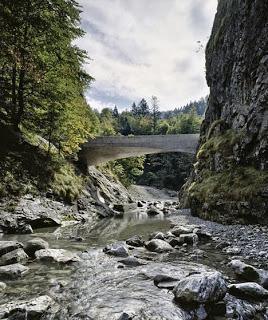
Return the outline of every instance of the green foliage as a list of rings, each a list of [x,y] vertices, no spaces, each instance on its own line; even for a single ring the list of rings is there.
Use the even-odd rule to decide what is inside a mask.
[[[4,123],[12,125],[16,130],[25,129],[41,136],[49,142],[48,152],[54,144],[60,152],[68,156],[74,153],[79,149],[79,145],[89,137],[96,133],[96,120],[86,103],[83,94],[92,79],[82,68],[86,58],[86,52],[74,45],[74,40],[83,35],[83,31],[79,28],[80,14],[80,9],[76,1],[64,0],[52,1],[46,0],[42,1],[34,0],[19,0],[9,1],[5,0],[0,3],[1,18],[0,23],[1,34],[0,43],[1,50],[0,61],[0,84],[5,89],[1,92],[0,101],[0,117]]]
[[[141,184],[153,186],[160,188],[166,188],[174,190],[179,190],[185,182],[190,173],[192,167],[193,157],[192,155],[175,153],[162,153],[158,154],[147,155],[145,160],[144,167],[144,173],[139,177],[137,183]]]
[[[209,139],[200,147],[198,152],[197,154],[197,158],[198,160],[203,159],[208,159],[213,156],[216,152],[220,152],[224,157],[227,157],[232,155],[233,147],[239,140],[241,136],[233,131],[234,130],[228,130],[223,134],[215,136],[214,136]]]
[[[54,195],[58,198],[66,201],[71,203],[73,200],[77,199],[83,188],[85,183],[84,178],[76,173],[74,166],[66,162],[62,162],[59,168],[54,174],[54,176],[50,184],[51,189]]]
[[[121,183],[127,187],[132,184],[136,182],[137,178],[143,174],[144,164],[145,157],[141,156],[142,157],[134,157],[111,161],[100,167],[100,170],[105,173],[108,174],[112,175],[118,179]]]
[[[199,116],[198,116],[196,112],[193,108],[190,113],[181,114],[177,116],[170,119],[169,122],[169,128],[167,132],[167,134],[181,134],[198,133],[203,119]]]
[[[200,203],[209,202],[214,197],[236,201],[246,201],[253,197],[257,197],[259,193],[265,184],[268,184],[268,173],[256,169],[252,167],[247,167],[237,166],[218,173],[207,170],[202,172],[202,181],[193,183],[189,188],[189,193],[190,197],[199,199]]]

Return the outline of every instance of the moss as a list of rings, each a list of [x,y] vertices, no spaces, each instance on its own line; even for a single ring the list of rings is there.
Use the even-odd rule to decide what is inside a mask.
[[[188,190],[190,198],[196,198],[200,203],[210,202],[212,197],[217,197],[215,198],[231,201],[247,201],[259,195],[260,192],[265,185],[268,185],[268,173],[263,171],[258,170],[252,167],[245,167],[237,166],[223,172],[218,173],[207,170],[202,172],[202,180],[199,182],[193,182],[190,186]]]
[[[225,122],[221,119],[217,119],[219,120],[214,121],[211,125],[208,131],[207,135],[207,139],[210,139],[212,134],[213,134],[214,131],[216,127],[224,123]]]
[[[217,152],[220,152],[223,156],[227,157],[232,155],[233,151],[233,146],[237,143],[238,143],[241,138],[241,135],[230,129],[223,134],[222,135],[214,136],[210,138],[200,147],[198,152],[197,154],[197,158],[198,160],[203,159],[207,159],[212,156]]]

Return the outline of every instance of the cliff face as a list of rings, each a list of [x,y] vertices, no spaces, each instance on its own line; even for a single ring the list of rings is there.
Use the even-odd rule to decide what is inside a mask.
[[[184,206],[190,206],[194,214],[207,218],[227,222],[255,222],[268,223],[268,2],[261,0],[219,0],[218,7],[211,36],[206,49],[206,59],[207,81],[210,88],[209,104],[201,130],[200,143],[194,172],[184,188],[182,200]]]

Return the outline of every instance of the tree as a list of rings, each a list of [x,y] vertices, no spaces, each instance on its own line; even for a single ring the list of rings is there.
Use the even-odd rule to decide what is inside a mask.
[[[0,5],[0,28],[1,32],[0,45],[1,49],[0,62],[0,81],[2,89],[0,96],[0,114],[2,119],[6,124],[10,124],[17,130],[23,127],[48,139],[49,144],[59,145],[66,144],[69,136],[62,127],[68,127],[73,122],[81,121],[78,125],[72,124],[73,128],[77,126],[80,130],[75,130],[77,136],[72,138],[72,144],[77,150],[77,145],[73,141],[79,142],[86,139],[89,134],[90,122],[90,117],[80,121],[87,114],[88,107],[85,102],[84,91],[93,79],[84,71],[82,66],[87,58],[86,52],[74,45],[74,40],[84,34],[79,25],[80,17],[80,9],[76,1],[70,0],[59,0],[55,1],[45,0],[1,0]]]
[[[151,111],[152,109],[153,126],[153,134],[156,134],[157,123],[159,119],[160,115],[159,108],[159,104],[158,100],[156,96],[152,96],[152,107]]]
[[[131,107],[131,112],[134,116],[138,116],[139,115],[138,108],[139,107],[137,107],[135,102],[134,101]]]
[[[144,116],[148,116],[150,114],[150,110],[148,105],[145,99],[143,98],[138,105],[137,110],[137,115],[142,117]]]
[[[116,104],[113,110],[112,114],[114,118],[119,118],[119,114]]]
[[[129,113],[127,112],[122,112],[119,119],[119,133],[120,133],[125,136],[132,134],[134,134],[133,133],[130,122],[130,117],[131,117]]]

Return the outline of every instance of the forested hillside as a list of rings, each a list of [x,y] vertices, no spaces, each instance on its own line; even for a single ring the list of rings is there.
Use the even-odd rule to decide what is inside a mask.
[[[98,119],[86,102],[84,92],[93,79],[90,75],[86,73],[83,66],[87,59],[87,53],[74,45],[74,40],[82,36],[83,32],[80,27],[80,8],[75,1],[53,1],[21,0],[19,1],[1,1],[0,6],[1,17],[0,22],[1,37],[0,42],[1,51],[0,62],[0,112],[1,136],[7,142],[1,144],[1,196],[10,195],[30,191],[45,191],[50,189],[58,195],[72,199],[78,193],[82,186],[82,179],[76,176],[75,169],[72,164],[64,160],[68,158],[74,158],[81,143],[94,136],[98,131]],[[34,169],[34,160],[38,165],[38,170]],[[30,156],[27,152],[32,154],[32,166]],[[42,179],[40,184],[40,177],[47,177]]]

